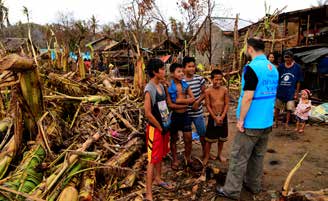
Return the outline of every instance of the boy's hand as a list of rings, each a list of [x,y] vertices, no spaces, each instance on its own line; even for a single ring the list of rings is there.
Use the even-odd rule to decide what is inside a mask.
[[[221,118],[221,115],[220,117],[216,117],[215,120],[217,125],[221,125],[223,122],[223,118]]]
[[[193,104],[195,102],[195,98],[189,98],[189,104]]]
[[[199,106],[199,102],[197,101],[195,101],[192,106],[193,111],[194,110],[198,110]]]
[[[160,80],[160,82],[163,86],[168,87],[170,84],[170,82],[164,79],[162,80]]]

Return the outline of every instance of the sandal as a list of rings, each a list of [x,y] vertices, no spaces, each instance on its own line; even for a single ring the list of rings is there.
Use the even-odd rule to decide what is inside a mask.
[[[161,182],[157,184],[156,185],[166,190],[173,190],[174,188],[172,185],[167,182],[161,181],[163,182]]]

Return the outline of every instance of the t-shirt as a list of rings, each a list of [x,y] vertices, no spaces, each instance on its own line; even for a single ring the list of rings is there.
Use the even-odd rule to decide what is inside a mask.
[[[318,66],[318,72],[322,74],[328,74],[328,56],[327,56],[323,58],[322,58],[319,63]]]
[[[253,69],[247,66],[245,70],[244,78],[245,82],[243,90],[246,91],[255,91],[258,83],[258,78],[256,74]]]
[[[202,77],[198,75],[194,75],[192,79],[188,80],[185,80],[189,86],[196,100],[200,98],[202,92],[201,89],[205,84],[205,79]],[[203,115],[203,107],[201,102],[199,105],[199,106],[198,110],[194,110],[192,109],[192,105],[188,106],[187,112],[190,117],[197,117]]]
[[[144,92],[146,93],[147,92],[150,94],[151,98],[151,102],[152,108],[151,106],[152,113],[153,115],[163,128],[169,127],[170,121],[169,112],[168,107],[166,101],[166,95],[164,89],[164,87],[160,84],[159,83],[162,92],[160,93],[158,93],[156,86],[152,83],[148,83],[145,88]]]
[[[294,63],[292,67],[288,68],[286,68],[284,63],[283,63],[278,66],[279,75],[279,83],[277,93],[277,98],[278,98],[283,101],[289,101],[294,99],[294,95],[296,88],[297,83],[303,81],[303,74],[300,65],[296,63]]]

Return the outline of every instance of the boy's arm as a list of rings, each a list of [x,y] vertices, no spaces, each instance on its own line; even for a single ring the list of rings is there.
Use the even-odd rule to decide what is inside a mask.
[[[205,94],[206,88],[204,83],[201,87],[201,94],[199,98],[194,102],[193,106],[193,110],[197,110],[200,104],[205,98]]]
[[[184,109],[188,107],[188,105],[186,104],[177,104],[173,103],[169,94],[168,91],[167,87],[164,87],[165,89],[167,103],[169,107],[170,108],[174,110],[177,109]]]
[[[213,111],[210,104],[210,95],[209,91],[206,91],[205,94],[205,104],[207,109],[211,116],[214,120],[216,119],[216,115]]]
[[[160,124],[152,114],[151,101],[151,97],[148,91],[147,93],[146,91],[145,96],[144,107],[145,111],[145,115],[146,117],[149,121],[151,123],[162,132],[162,128]]]
[[[224,119],[228,111],[229,107],[229,100],[230,102],[229,97],[228,89],[225,89],[225,93],[224,94],[225,98],[224,103],[225,104],[224,109],[222,115],[221,113],[222,120]]]
[[[187,89],[187,96],[188,94],[189,98],[180,98],[185,96],[181,93],[182,92],[178,90],[178,92],[176,93],[178,93],[176,101],[176,103],[181,104],[192,104],[195,100],[194,96],[190,88],[189,86]]]

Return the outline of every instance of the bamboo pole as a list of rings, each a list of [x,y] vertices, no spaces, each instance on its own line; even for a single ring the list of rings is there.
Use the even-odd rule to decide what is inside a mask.
[[[143,144],[143,140],[142,139],[137,137],[132,139],[125,145],[125,149],[121,152],[110,159],[105,163],[106,165],[111,166],[121,166],[125,164],[131,157],[132,155],[141,149]]]

